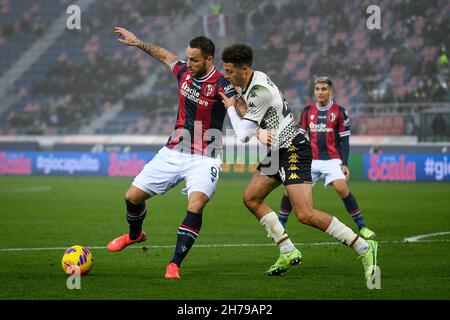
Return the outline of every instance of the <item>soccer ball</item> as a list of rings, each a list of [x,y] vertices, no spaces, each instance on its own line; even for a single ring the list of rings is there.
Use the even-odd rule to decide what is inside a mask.
[[[67,274],[72,274],[77,265],[80,269],[80,274],[83,275],[89,273],[93,266],[94,262],[93,257],[90,251],[86,248],[82,246],[78,245],[74,245],[67,249],[64,254],[62,258],[62,266],[64,270]]]

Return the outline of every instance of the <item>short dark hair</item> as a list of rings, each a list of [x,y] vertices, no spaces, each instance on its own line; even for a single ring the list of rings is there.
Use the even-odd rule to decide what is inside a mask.
[[[332,87],[332,82],[328,77],[324,76],[319,76],[321,77],[316,78],[314,82],[314,86],[316,84],[327,84],[331,89]]]
[[[215,50],[215,46],[212,40],[204,36],[199,36],[194,38],[189,42],[189,46],[192,48],[196,48],[201,50],[205,58],[209,56],[213,56],[214,58]]]
[[[243,44],[238,43],[227,47],[223,50],[221,58],[224,63],[233,63],[236,67],[241,67],[245,66],[252,67],[253,63],[253,50],[249,45]]]

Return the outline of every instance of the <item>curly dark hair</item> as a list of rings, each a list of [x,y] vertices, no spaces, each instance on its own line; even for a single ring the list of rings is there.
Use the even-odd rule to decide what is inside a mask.
[[[252,67],[253,63],[253,49],[246,44],[237,43],[239,44],[234,44],[225,48],[222,52],[221,58],[224,63],[233,63],[236,67],[241,67],[245,66]]]

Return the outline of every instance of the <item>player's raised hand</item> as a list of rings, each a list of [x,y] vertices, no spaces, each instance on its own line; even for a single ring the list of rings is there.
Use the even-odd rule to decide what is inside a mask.
[[[139,43],[139,39],[131,32],[124,28],[120,27],[115,27],[115,33],[120,34],[118,35],[124,38],[121,38],[117,39],[117,41],[129,46],[135,46]]]
[[[236,107],[236,97],[234,96],[230,98],[227,97],[223,92],[219,92],[219,94],[226,109],[228,109],[230,107]]]

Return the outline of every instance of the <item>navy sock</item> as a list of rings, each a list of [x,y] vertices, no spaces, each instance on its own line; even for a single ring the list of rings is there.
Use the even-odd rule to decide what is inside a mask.
[[[280,207],[280,209],[278,215],[278,217],[283,227],[285,227],[289,216],[291,211],[292,211],[292,206],[288,196],[284,195],[283,196],[281,200]]]
[[[287,212],[285,213],[290,213],[292,210],[292,206],[288,196],[284,195],[283,196],[281,200],[280,207],[280,211]]]
[[[347,211],[357,225],[359,229],[363,229],[361,228],[365,227],[365,222],[363,217],[356,200],[353,195],[350,192],[349,194],[346,198],[342,199],[346,208]]]
[[[198,214],[188,211],[184,220],[178,229],[177,236],[177,241],[175,250],[174,255],[171,261],[179,267],[193,245],[199,234],[201,228],[202,222],[202,213]]]
[[[142,229],[142,225],[147,212],[147,208],[146,207],[145,202],[136,205],[126,200],[126,218],[129,225],[129,236],[131,240],[137,239],[141,233]]]

